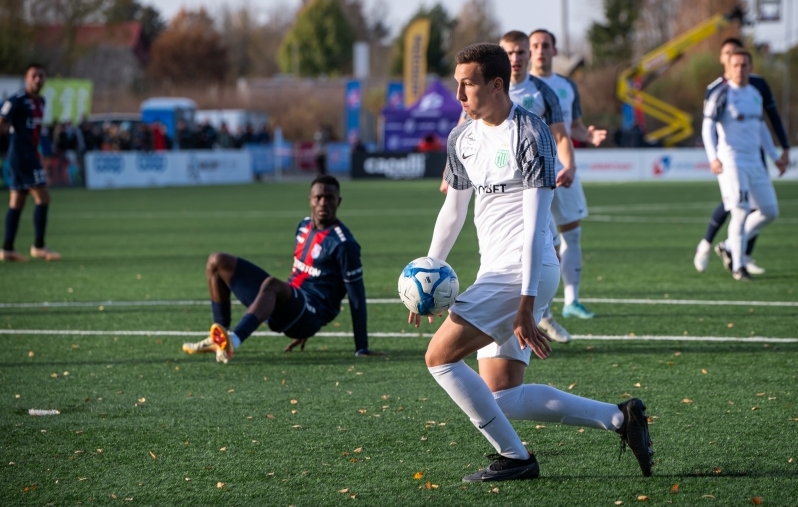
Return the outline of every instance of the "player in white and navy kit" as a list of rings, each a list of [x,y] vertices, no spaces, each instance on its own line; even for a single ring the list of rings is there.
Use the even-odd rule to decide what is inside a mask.
[[[775,98],[766,80],[761,76],[752,73],[749,77],[749,84],[759,91],[763,100],[763,108],[782,150],[781,160],[785,168],[789,161],[790,144],[780,116]],[[704,237],[697,246],[694,258],[694,266],[699,273],[707,270],[713,241],[718,232],[728,218],[729,214],[722,201],[713,212],[707,227]],[[743,43],[740,39],[731,37],[724,40],[721,45],[720,56],[720,62],[724,69],[724,74],[706,87],[705,100],[719,87],[727,83],[730,69],[729,64],[730,58],[735,50],[744,47]],[[758,265],[751,257],[758,235],[749,238],[745,250],[744,263],[747,271],[753,275],[763,274],[766,270]],[[725,267],[731,270],[730,257],[723,247],[716,245],[715,251],[722,259]],[[761,157],[764,164],[764,153]]]
[[[778,157],[771,137],[763,119],[763,96],[749,81],[752,64],[750,52],[738,47],[730,57],[730,72],[726,83],[716,88],[705,101],[702,136],[712,171],[717,175],[724,207],[731,215],[728,231],[728,238],[722,248],[731,258],[731,271],[736,280],[749,280],[750,276],[744,264],[744,252],[748,237],[756,235],[763,227],[777,218],[779,211],[774,188],[760,157],[760,147],[778,164],[780,170],[784,170],[786,163]]]
[[[566,423],[597,418],[614,429],[622,429],[634,450],[649,458],[648,434],[644,407],[639,399],[624,408],[575,397],[558,406],[544,404],[557,394],[545,393],[541,399],[528,399],[527,386],[517,386],[503,397],[462,361],[465,357],[484,347],[516,340],[543,360],[552,352],[546,336],[535,323],[555,291],[560,277],[549,226],[551,204],[556,183],[554,138],[540,117],[512,103],[509,96],[510,62],[506,52],[496,44],[474,44],[456,54],[457,95],[470,119],[453,130],[448,139],[446,179],[450,186],[435,226],[428,256],[445,260],[466,220],[471,194],[476,194],[474,212],[480,251],[480,269],[475,283],[457,298],[446,320],[431,339],[425,358],[430,373],[499,453],[492,465],[462,479],[467,482],[531,479],[540,475],[536,457],[528,452],[504,413],[525,418],[534,412],[542,417],[557,416]],[[504,372],[509,385],[521,370],[521,383],[526,364],[517,361],[517,366]],[[584,411],[584,404],[601,405],[599,411]],[[410,312],[409,321],[419,325],[420,317]]]
[[[563,186],[557,188],[552,206],[552,215],[561,236],[560,254],[565,302],[562,313],[564,317],[593,318],[594,314],[585,308],[579,301],[579,294],[582,266],[580,221],[588,215],[587,202],[578,176],[574,167],[573,184],[567,187]],[[591,145],[598,146],[606,137],[606,131],[585,126],[581,120],[582,114],[581,104],[577,87],[574,82],[552,71],[553,58],[557,53],[555,36],[550,31],[539,29],[530,34],[530,46],[532,57],[531,74],[539,78],[553,89],[559,98],[566,128],[570,137]],[[559,171],[568,171],[568,167],[557,166]]]
[[[209,337],[199,342],[183,344],[183,349],[187,354],[214,352],[219,363],[227,363],[232,358],[234,350],[264,322],[274,331],[281,333],[294,340],[284,350],[288,352],[298,345],[303,349],[307,340],[338,315],[343,297],[348,295],[350,306],[357,356],[382,355],[368,350],[366,299],[360,255],[360,247],[347,227],[337,219],[336,213],[341,200],[339,183],[333,176],[321,175],[312,182],[310,192],[311,216],[301,221],[297,228],[292,274],[286,283],[276,278],[247,260],[224,253],[210,254],[206,267],[214,323],[211,328]],[[233,331],[228,331],[231,323],[231,292],[248,309]]]

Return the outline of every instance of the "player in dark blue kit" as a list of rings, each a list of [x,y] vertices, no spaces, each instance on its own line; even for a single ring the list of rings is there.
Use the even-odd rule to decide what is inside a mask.
[[[303,349],[307,340],[338,315],[342,298],[348,294],[357,356],[384,355],[368,350],[366,299],[360,255],[360,247],[347,227],[337,219],[336,212],[341,202],[339,182],[333,177],[326,175],[315,179],[311,185],[310,194],[311,217],[301,220],[296,233],[296,242],[292,272],[287,282],[279,280],[254,264],[226,253],[210,254],[206,268],[214,321],[208,338],[196,343],[184,343],[183,350],[188,353],[214,352],[218,362],[227,363],[233,355],[235,349],[265,321],[273,331],[282,333],[294,340],[284,349],[288,352],[298,345]],[[231,322],[231,291],[247,308],[247,312],[232,332],[228,332]]]
[[[8,168],[10,193],[9,208],[6,213],[4,241],[0,253],[0,261],[28,261],[27,257],[14,250],[14,243],[20,219],[28,193],[32,194],[35,201],[35,207],[33,215],[35,234],[35,241],[29,252],[32,257],[53,261],[62,259],[59,254],[45,247],[44,238],[50,197],[47,187],[46,175],[39,157],[38,148],[45,102],[39,93],[45,82],[45,71],[41,65],[31,63],[25,72],[25,88],[7,99],[0,109],[0,131],[5,132],[13,128],[6,163]]]
[[[760,76],[751,73],[749,82],[761,95],[763,99],[763,109],[770,121],[771,126],[783,150],[780,162],[786,165],[789,161],[789,155],[790,145],[778,111],[776,101],[766,80]],[[717,233],[726,221],[729,215],[721,202],[714,211],[710,220],[704,237],[697,246],[694,258],[694,265],[698,272],[705,272],[708,266],[712,243]],[[726,70],[730,57],[735,49],[744,47],[742,41],[736,38],[726,38],[721,45],[720,63],[724,66],[724,75],[712,82],[707,88],[705,96],[705,101],[717,87],[725,84],[727,80]],[[750,257],[758,235],[755,235],[748,240],[743,263],[750,274],[761,274],[766,271],[757,265]],[[721,257],[725,268],[731,270],[731,256],[722,244],[718,244],[715,249],[716,253]],[[765,164],[763,152],[762,159]]]

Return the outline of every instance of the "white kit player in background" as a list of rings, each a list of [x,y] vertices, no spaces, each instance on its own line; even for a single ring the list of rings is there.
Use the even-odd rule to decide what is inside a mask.
[[[558,418],[566,423],[592,423],[617,430],[631,446],[646,475],[650,475],[650,445],[643,401],[634,399],[621,406],[603,404],[597,415],[595,402],[556,391],[570,399],[561,400],[556,393],[527,392],[522,385],[501,405],[485,381],[462,360],[483,347],[515,341],[519,350],[531,350],[543,360],[552,352],[546,336],[535,323],[553,295],[559,282],[559,271],[549,226],[551,205],[556,181],[554,138],[541,118],[516,105],[509,98],[510,61],[505,51],[498,45],[481,43],[470,46],[456,54],[457,97],[470,118],[453,130],[448,139],[446,179],[450,186],[436,222],[428,255],[445,261],[465,221],[471,196],[476,193],[474,212],[480,251],[480,269],[474,284],[456,298],[447,318],[430,341],[424,360],[432,376],[496,449],[491,466],[463,478],[466,482],[532,479],[540,475],[536,457],[527,451],[504,412]],[[421,317],[410,312],[409,321],[418,327]]]
[[[588,212],[586,199],[575,166],[569,169],[563,160],[559,160],[557,170],[561,172],[573,172],[570,177],[574,182],[569,186],[561,186],[556,189],[552,206],[552,216],[561,236],[560,256],[565,302],[562,313],[563,317],[573,317],[589,319],[595,316],[579,302],[579,288],[581,280],[582,265],[580,221],[587,216]],[[607,131],[597,129],[593,126],[586,127],[581,120],[582,112],[577,85],[569,79],[553,72],[552,68],[553,58],[557,55],[556,38],[550,31],[539,29],[530,34],[531,66],[531,74],[544,82],[555,91],[560,103],[566,129],[570,137],[584,143],[597,146],[607,137]],[[552,318],[548,311],[542,322]]]
[[[750,52],[738,47],[730,57],[730,73],[728,81],[713,91],[705,102],[702,136],[712,172],[717,175],[724,206],[731,216],[728,228],[728,238],[716,247],[725,264],[729,264],[735,280],[751,280],[743,261],[744,249],[749,237],[759,234],[763,227],[777,218],[779,213],[775,191],[766,168],[760,157],[760,147],[775,161],[781,175],[786,171],[787,161],[779,158],[763,117],[763,99],[758,90],[749,84],[752,62]]]

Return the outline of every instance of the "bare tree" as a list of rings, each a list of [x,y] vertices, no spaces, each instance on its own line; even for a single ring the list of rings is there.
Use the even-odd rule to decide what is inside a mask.
[[[490,42],[497,43],[501,35],[499,24],[495,16],[495,6],[493,0],[468,0],[462,7],[457,16],[457,24],[452,33],[451,50],[454,55],[461,49],[469,45],[480,42]]]

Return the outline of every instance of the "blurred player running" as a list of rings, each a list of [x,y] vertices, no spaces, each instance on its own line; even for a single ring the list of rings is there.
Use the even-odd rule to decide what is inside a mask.
[[[4,239],[0,256],[1,261],[25,261],[29,259],[16,251],[14,245],[20,219],[28,194],[32,194],[35,202],[33,216],[35,237],[29,253],[33,257],[52,261],[61,260],[61,255],[45,247],[45,233],[50,197],[47,186],[46,173],[42,166],[38,152],[45,102],[39,94],[45,82],[45,71],[40,64],[29,64],[25,74],[25,88],[7,99],[0,109],[0,132],[12,129],[7,161],[10,178],[8,183],[10,191],[9,207],[6,214]]]
[[[183,350],[189,354],[214,352],[219,363],[227,363],[232,357],[235,349],[264,322],[273,330],[294,339],[284,350],[288,352],[298,345],[303,350],[307,340],[338,315],[343,296],[348,294],[357,356],[382,355],[368,350],[366,299],[360,255],[360,247],[347,227],[337,219],[337,210],[341,202],[339,182],[332,176],[324,175],[316,178],[311,184],[310,197],[311,216],[301,221],[297,228],[295,252],[292,272],[287,282],[281,281],[247,260],[224,253],[214,253],[209,257],[206,268],[214,322],[210,330],[210,336],[200,342],[183,344]],[[231,322],[231,291],[247,308],[247,312],[232,332],[228,332]]]
[[[536,478],[539,474],[539,465],[534,454],[527,451],[505,414],[515,405],[499,403],[484,380],[465,364],[464,358],[481,348],[515,341],[519,348],[530,349],[543,360],[551,351],[548,337],[536,327],[536,321],[556,290],[559,280],[558,262],[552,246],[550,209],[556,184],[556,152],[553,136],[540,117],[514,104],[509,98],[510,60],[500,45],[474,44],[457,53],[455,75],[458,85],[457,95],[470,119],[453,130],[448,141],[446,179],[450,186],[436,222],[428,255],[445,260],[465,222],[472,194],[476,194],[474,207],[480,255],[480,268],[476,282],[457,298],[446,319],[431,339],[425,357],[426,364],[433,377],[497,451],[488,467],[463,478],[465,482],[498,481]],[[566,422],[600,419],[613,429],[617,429],[632,448],[645,474],[650,476],[650,442],[643,402],[635,399],[622,406],[601,403],[602,414],[585,413],[585,404],[568,399],[563,406],[545,405],[551,397],[530,401],[523,396],[518,400],[529,409],[555,412]],[[419,325],[420,317],[410,312],[409,321]]]
[[[762,97],[764,110],[767,115],[774,132],[783,150],[780,160],[786,165],[789,161],[789,141],[778,112],[777,105],[770,88],[765,79],[755,74],[751,74],[749,78],[750,85],[757,89]],[[704,237],[698,244],[694,258],[694,266],[699,273],[707,270],[713,240],[719,230],[727,220],[729,214],[722,201],[713,212]],[[720,61],[724,69],[724,74],[710,84],[707,88],[705,96],[705,101],[714,90],[723,85],[728,81],[730,74],[730,57],[735,50],[744,47],[742,41],[736,38],[727,38],[721,45]],[[751,257],[758,234],[748,238],[745,253],[744,264],[749,274],[762,274],[766,271],[756,264]],[[723,261],[725,267],[731,271],[730,255],[724,244],[720,243],[716,247],[716,251]],[[760,154],[764,164],[764,153]]]
[[[573,183],[569,186],[561,186],[556,189],[552,206],[552,216],[561,236],[560,254],[565,303],[562,312],[562,316],[589,319],[595,316],[579,302],[579,288],[581,280],[582,262],[580,221],[588,215],[587,204],[578,175],[574,167]],[[569,136],[582,142],[597,146],[606,138],[607,130],[599,130],[592,126],[586,127],[581,120],[582,112],[578,89],[574,82],[552,71],[552,62],[557,53],[555,36],[547,30],[539,29],[530,34],[531,66],[531,74],[544,82],[555,91],[560,103],[566,129]],[[558,171],[565,171],[565,160],[558,160]]]
[[[779,211],[774,188],[769,175],[761,159],[760,149],[764,149],[775,161],[782,174],[786,169],[786,161],[778,157],[770,134],[763,120],[763,98],[759,91],[748,82],[753,62],[750,53],[739,47],[730,55],[728,81],[714,89],[705,102],[702,134],[704,145],[713,173],[717,175],[724,206],[731,216],[724,250],[731,259],[731,270],[735,280],[750,280],[750,275],[746,268],[744,260],[747,237],[757,235],[762,228],[777,218]]]

